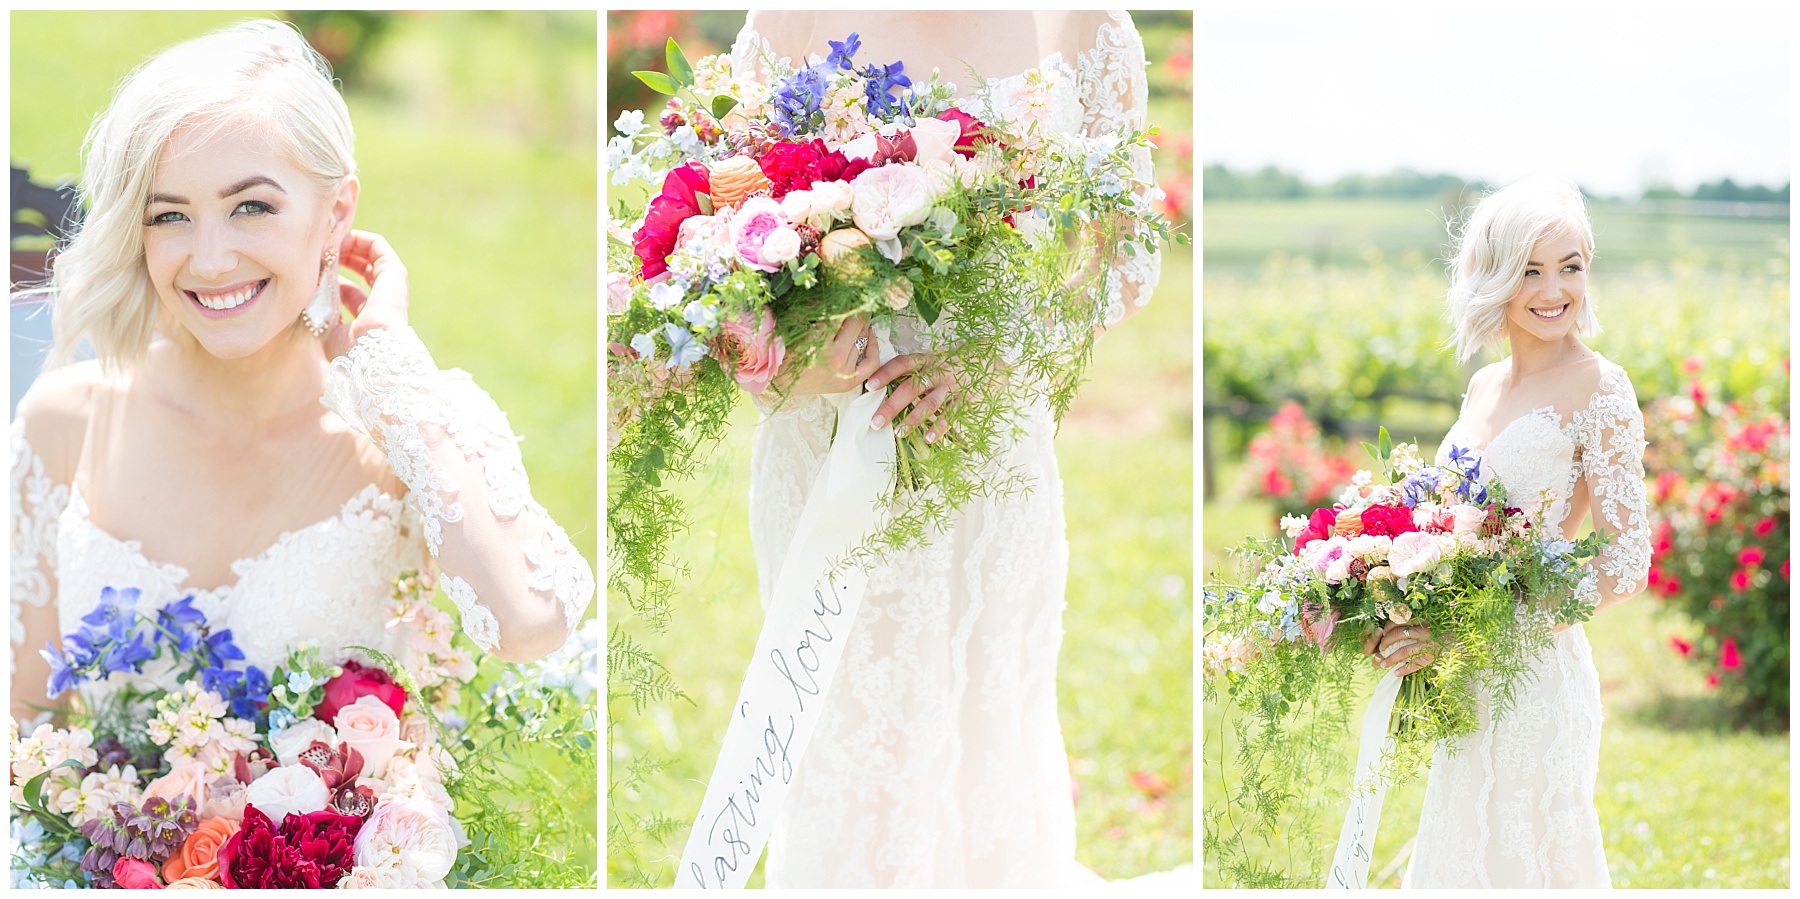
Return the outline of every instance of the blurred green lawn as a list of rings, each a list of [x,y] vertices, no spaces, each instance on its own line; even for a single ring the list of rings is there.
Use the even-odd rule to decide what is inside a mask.
[[[1169,868],[1192,860],[1192,373],[1192,248],[1177,247],[1165,255],[1163,281],[1149,307],[1099,343],[1090,376],[1056,440],[1064,486],[1071,559],[1059,676],[1061,721],[1073,774],[1079,782],[1078,857],[1092,869],[1115,879]],[[723,734],[720,724],[739,687],[762,620],[746,511],[750,436],[757,414],[742,402],[728,438],[684,493],[690,504],[692,530],[674,541],[671,555],[686,565],[672,634],[648,635],[633,620],[624,626],[655,652],[694,701],[656,705],[639,717],[626,702],[614,705],[613,765],[643,754],[668,757],[673,765],[641,790],[621,793],[619,810],[636,816],[662,812],[683,820],[698,806]],[[641,861],[668,883],[687,828],[683,826],[663,848],[640,848]],[[1132,784],[1133,773],[1155,775],[1171,786],[1159,800]],[[628,614],[621,601],[608,609],[614,622]]]
[[[407,265],[411,286],[411,321],[442,368],[463,367],[492,395],[519,436],[534,495],[566,530],[585,558],[596,559],[596,523],[596,18],[594,12],[400,12],[346,98],[356,130],[362,193],[356,227],[385,235]],[[43,182],[76,177],[83,134],[124,76],[150,53],[249,16],[249,12],[15,12],[11,14],[11,157]],[[569,849],[597,866],[597,843]],[[576,796],[597,814],[593,791]]]

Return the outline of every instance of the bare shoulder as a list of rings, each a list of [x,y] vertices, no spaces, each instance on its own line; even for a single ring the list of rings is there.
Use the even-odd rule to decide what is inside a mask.
[[[44,461],[50,474],[58,481],[66,481],[72,475],[81,450],[96,395],[106,380],[99,362],[88,360],[42,373],[20,400],[16,418],[33,452]]]
[[[1566,400],[1569,405],[1575,408],[1589,408],[1602,397],[1622,394],[1636,398],[1629,376],[1622,367],[1596,353],[1569,366],[1565,372],[1560,373],[1559,384],[1560,399]]]
[[[1496,389],[1504,370],[1510,366],[1510,360],[1503,359],[1489,364],[1478,370],[1471,378],[1467,386],[1466,395],[1471,398],[1483,396]]]

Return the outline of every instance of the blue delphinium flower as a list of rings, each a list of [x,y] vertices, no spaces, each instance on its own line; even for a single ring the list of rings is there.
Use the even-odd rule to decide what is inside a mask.
[[[165,605],[157,612],[157,631],[154,637],[155,642],[169,644],[179,653],[192,652],[200,637],[199,630],[204,627],[206,616],[202,611],[193,607],[194,596],[190,595]]]
[[[1435,497],[1440,485],[1440,477],[1442,470],[1427,465],[1404,479],[1400,486],[1404,504],[1409,508],[1415,508],[1419,504]]]
[[[112,587],[104,587],[101,593],[100,601],[96,607],[80,619],[83,623],[94,628],[104,628],[113,640],[122,639],[136,622],[135,606],[142,592],[137,588],[116,589]]]
[[[819,68],[809,67],[795,72],[781,83],[775,91],[773,117],[785,126],[789,134],[800,134],[815,126],[815,118],[822,120],[822,109],[827,83],[824,73]]]
[[[826,68],[833,70],[854,71],[852,59],[860,47],[859,32],[852,32],[845,41],[828,41],[831,50],[825,61]]]
[[[883,66],[871,64],[860,73],[866,80],[866,92],[869,114],[877,116],[888,116],[899,108],[888,94],[893,87],[909,87],[913,84],[904,73],[904,62],[897,61],[889,65]]]

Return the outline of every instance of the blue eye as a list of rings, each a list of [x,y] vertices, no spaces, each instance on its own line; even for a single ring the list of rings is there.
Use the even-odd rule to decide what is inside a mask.
[[[169,211],[152,216],[145,224],[149,226],[185,221],[186,217],[182,213],[173,211]]]
[[[275,212],[274,208],[265,202],[252,200],[242,202],[234,209],[234,213],[241,213],[257,215],[268,214]]]

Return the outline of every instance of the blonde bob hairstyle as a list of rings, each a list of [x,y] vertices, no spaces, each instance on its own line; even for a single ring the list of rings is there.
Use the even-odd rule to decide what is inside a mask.
[[[1459,362],[1468,360],[1485,345],[1499,345],[1505,341],[1505,307],[1520,289],[1533,244],[1549,234],[1568,231],[1578,239],[1585,264],[1592,264],[1595,242],[1582,195],[1574,182],[1561,177],[1541,176],[1520,181],[1486,196],[1477,205],[1456,240],[1447,298],[1453,335],[1447,345],[1455,351]],[[1591,291],[1580,305],[1575,330],[1583,337],[1600,332]]]
[[[268,135],[296,167],[316,178],[324,192],[354,173],[354,135],[347,108],[332,81],[329,66],[288,22],[257,20],[234,25],[164,50],[141,65],[125,81],[86,135],[80,196],[87,211],[85,220],[55,261],[52,280],[54,341],[47,365],[65,365],[85,337],[105,364],[129,364],[142,358],[155,332],[160,307],[145,265],[144,218],[151,182],[159,156],[177,128],[199,129],[202,135],[246,127]]]

